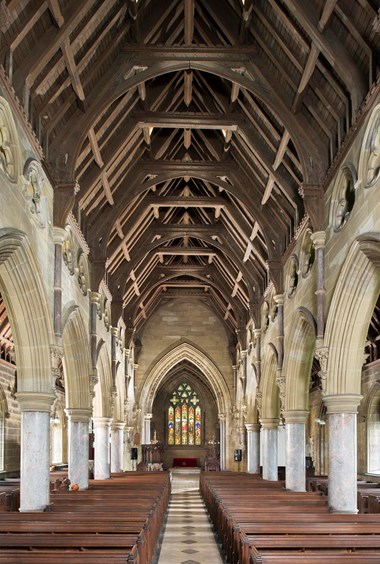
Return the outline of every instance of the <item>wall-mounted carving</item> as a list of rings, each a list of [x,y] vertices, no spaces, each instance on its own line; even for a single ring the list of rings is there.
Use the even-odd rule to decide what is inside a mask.
[[[303,277],[307,277],[310,272],[314,262],[315,256],[315,252],[313,244],[311,237],[312,233],[311,229],[307,229],[304,235],[301,248],[300,267],[301,272]]]
[[[265,332],[268,327],[269,323],[269,305],[268,301],[264,301],[261,310],[261,327],[264,332]]]
[[[74,265],[75,249],[75,244],[73,236],[71,231],[69,227],[65,227],[68,233],[63,245],[62,254],[63,252],[63,260],[69,271],[70,275],[74,275],[75,263]]]
[[[0,97],[0,169],[11,181],[16,182],[20,173],[20,165],[21,161],[16,128],[13,119],[9,105],[4,98]]]
[[[37,222],[40,227],[45,227],[46,223],[45,189],[46,178],[39,162],[34,159],[28,159],[25,164],[23,174],[23,193],[29,205],[29,210]]]
[[[365,186],[370,187],[374,185],[380,176],[380,115],[375,121],[369,135],[369,155],[367,165],[366,181]]]
[[[357,179],[356,171],[353,165],[350,164],[343,167],[338,174],[333,193],[332,208],[332,218],[334,230],[339,231],[346,223],[355,203],[355,186]]]
[[[77,280],[81,291],[83,295],[87,295],[89,275],[88,271],[87,258],[83,251],[79,250],[76,270],[77,276]]]
[[[288,297],[292,296],[296,290],[298,283],[298,279],[299,265],[298,258],[294,253],[290,259],[286,282],[287,292]]]

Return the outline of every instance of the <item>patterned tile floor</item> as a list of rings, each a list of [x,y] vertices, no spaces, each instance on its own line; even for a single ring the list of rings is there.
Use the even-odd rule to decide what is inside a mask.
[[[182,470],[172,470],[172,494],[157,564],[221,564],[225,562],[217,544],[205,507],[199,491],[199,474]]]

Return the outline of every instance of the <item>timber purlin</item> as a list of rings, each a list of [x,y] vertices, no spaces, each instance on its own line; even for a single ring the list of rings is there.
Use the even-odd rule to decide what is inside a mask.
[[[285,491],[283,482],[264,481],[258,475],[231,473],[213,475],[201,473],[200,483],[201,491],[208,511],[229,563],[236,564],[311,564],[324,561],[334,564],[360,564],[380,562],[380,516],[372,514],[332,514],[328,512],[327,497],[319,491],[297,492]]]
[[[36,564],[42,562],[49,564],[60,562],[71,564],[151,564],[170,495],[170,480],[168,472],[152,475],[128,472],[122,475],[113,476],[108,480],[90,480],[89,490],[51,492],[51,511],[38,513],[0,513],[0,564]]]

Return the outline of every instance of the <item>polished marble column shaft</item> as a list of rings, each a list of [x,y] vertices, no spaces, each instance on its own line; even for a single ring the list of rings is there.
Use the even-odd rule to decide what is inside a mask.
[[[66,411],[68,418],[69,450],[69,463],[68,476],[72,484],[78,484],[80,489],[87,489],[89,477],[89,421],[92,413],[91,409],[68,408]]]
[[[247,436],[247,473],[260,473],[260,424],[246,424]]]
[[[124,431],[125,423],[117,422],[112,424],[111,429],[111,472],[120,472],[124,470]]]
[[[331,513],[357,513],[357,408],[362,396],[345,394],[347,395],[325,396],[324,401],[327,408],[329,447],[329,463],[328,486],[329,508]]]
[[[50,504],[50,410],[54,396],[49,394],[30,392],[21,392],[16,395],[21,411],[21,450],[20,473],[20,511],[42,511]]]
[[[261,420],[262,428],[261,435],[262,445],[262,474],[264,480],[275,481],[278,479],[278,420],[264,419]]]
[[[285,423],[285,435],[286,439],[285,443],[286,451],[286,489],[293,491],[297,491],[302,492],[306,491],[306,473],[305,444],[305,421],[308,413],[304,411],[284,411]]]
[[[110,478],[110,429],[111,419],[109,418],[98,417],[93,419],[95,442],[94,465],[94,478],[102,480]]]

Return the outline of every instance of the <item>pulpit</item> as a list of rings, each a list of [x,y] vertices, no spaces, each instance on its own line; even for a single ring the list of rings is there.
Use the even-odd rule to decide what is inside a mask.
[[[164,469],[163,459],[164,455],[164,443],[160,442],[153,443],[140,445],[142,446],[142,458],[141,462],[137,466],[137,470],[150,471],[159,471]]]

